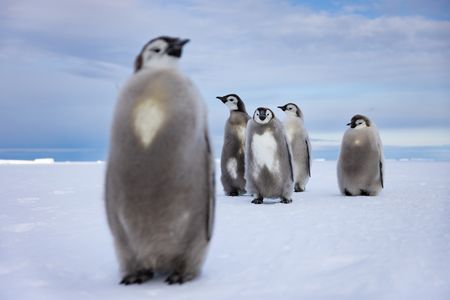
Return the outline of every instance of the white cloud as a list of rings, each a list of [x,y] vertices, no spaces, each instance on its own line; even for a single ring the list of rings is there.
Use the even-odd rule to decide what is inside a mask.
[[[1,100],[13,103],[28,102],[39,88],[17,92],[14,100],[15,82],[36,87],[34,79],[44,76],[42,90],[47,91],[53,88],[50,82],[53,78],[65,88],[71,102],[75,102],[73,95],[81,94],[79,104],[81,108],[89,106],[92,101],[88,94],[111,96],[110,86],[115,86],[131,72],[134,57],[147,40],[161,34],[167,34],[190,38],[192,42],[186,46],[181,66],[194,80],[209,103],[215,135],[220,136],[225,117],[217,112],[226,109],[213,99],[217,95],[232,92],[243,94],[250,113],[262,103],[274,104],[287,99],[305,104],[307,120],[313,130],[332,129],[355,113],[372,113],[376,119],[396,126],[395,121],[401,120],[403,126],[414,126],[438,119],[440,123],[432,126],[441,126],[450,113],[443,112],[450,107],[450,25],[449,21],[432,19],[421,16],[392,16],[368,17],[356,13],[375,8],[373,1],[366,7],[345,7],[339,12],[318,11],[274,0],[233,2],[204,0],[172,2],[162,1],[117,1],[95,0],[69,1],[45,0],[40,1],[19,0],[2,2],[0,33],[6,37],[0,43],[0,64],[8,63],[8,71],[0,71],[0,76],[7,79],[7,101],[4,92],[0,92]],[[61,92],[59,88],[57,98],[46,98],[50,102],[61,103]],[[112,101],[103,101],[107,112]],[[428,101],[425,114],[420,104]],[[24,66],[28,67],[28,74],[24,75]],[[74,75],[85,79],[73,80]],[[382,3],[376,7],[382,11]]]

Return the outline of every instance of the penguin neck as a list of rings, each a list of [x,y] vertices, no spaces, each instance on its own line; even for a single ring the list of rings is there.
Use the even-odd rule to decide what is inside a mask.
[[[243,111],[238,109],[236,110],[230,110],[230,116],[237,114],[243,114],[241,113],[246,114],[247,114],[246,111]]]
[[[248,116],[246,112],[244,112],[237,110],[231,110],[230,113],[228,121],[234,124],[239,124],[244,123],[245,125],[250,117],[246,117]]]
[[[286,122],[299,122],[303,123],[303,119],[299,117],[295,114],[288,113],[286,118]]]
[[[160,59],[149,60],[149,61],[145,63],[144,68],[149,70],[156,71],[165,69],[174,70],[178,70],[179,68],[178,63],[179,59],[174,57],[169,56],[165,56]]]

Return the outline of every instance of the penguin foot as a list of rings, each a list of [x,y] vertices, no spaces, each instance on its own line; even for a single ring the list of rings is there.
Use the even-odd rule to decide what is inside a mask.
[[[344,189],[344,194],[347,196],[354,196],[346,189]]]
[[[280,203],[287,204],[292,203],[292,199],[289,199],[282,197]]]
[[[229,193],[228,192],[228,196],[233,196],[231,197],[239,196],[239,193],[237,191],[233,191]]]
[[[256,198],[252,200],[251,203],[256,204],[262,204],[263,202],[263,198]]]
[[[173,272],[173,273],[169,275],[169,277],[164,281],[170,285],[176,284],[180,284],[180,285],[187,281],[185,277],[181,274],[177,272]]]
[[[121,280],[120,284],[128,285],[133,284],[140,284],[149,280],[153,278],[154,274],[151,270],[140,270],[135,273],[129,274],[123,277],[122,282]]]
[[[365,190],[360,190],[361,195],[364,196],[371,196],[371,193]]]
[[[304,192],[305,190],[305,189],[301,187],[299,183],[296,183],[294,189],[295,192]]]

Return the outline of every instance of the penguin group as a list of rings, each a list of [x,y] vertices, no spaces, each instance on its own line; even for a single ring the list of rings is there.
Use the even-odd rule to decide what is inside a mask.
[[[221,159],[222,184],[226,195],[231,196],[238,196],[247,192],[255,196],[251,203],[262,204],[264,198],[280,198],[280,202],[286,204],[292,202],[291,196],[293,192],[304,192],[311,175],[311,145],[308,133],[304,125],[304,118],[302,110],[296,104],[291,102],[277,107],[286,113],[285,120],[282,124],[272,110],[265,107],[257,107],[251,119],[247,114],[243,100],[236,94],[230,94],[219,98],[230,110],[230,115],[226,123]],[[348,196],[376,196],[384,186],[384,159],[382,143],[377,129],[373,122],[366,116],[357,114],[353,116],[344,135],[341,146],[337,166],[338,185],[342,194]],[[245,136],[241,133],[247,119]],[[245,149],[245,155],[242,157],[242,149]]]
[[[194,84],[177,67],[188,39],[160,36],[145,44],[135,59],[134,72],[119,93],[112,123],[104,193],[107,220],[112,236],[122,275],[121,285],[138,284],[148,281],[158,274],[167,274],[166,283],[171,284],[180,284],[193,279],[198,275],[204,262],[213,231],[215,211],[215,163],[209,135],[206,106]],[[291,203],[293,192],[304,192],[311,174],[311,144],[304,124],[303,113],[297,105],[291,102],[278,107],[286,114],[284,124],[276,117],[274,111],[266,107],[258,107],[250,118],[243,101],[236,93],[216,97],[229,108],[230,114],[225,126],[224,142],[221,157],[221,180],[226,196],[240,196],[250,193],[253,197],[252,203],[261,204],[265,198],[279,198],[281,203]],[[350,128],[345,133],[338,162],[338,181],[341,192],[347,196],[366,195],[377,195],[383,186],[383,157],[381,141],[375,125],[365,116],[355,115],[349,124]]]
[[[251,119],[247,114],[243,100],[236,93],[218,97],[230,110],[230,115],[226,123],[221,159],[222,185],[227,196],[236,196],[242,194],[234,191],[238,190],[251,193],[254,197],[251,203],[262,204],[264,198],[280,198],[280,203],[292,203],[291,197],[293,192],[304,192],[311,173],[311,148],[308,134],[304,126],[302,110],[295,104],[290,103],[277,107],[286,113],[284,124],[276,117],[274,111],[266,107],[257,107]],[[245,148],[244,155],[241,150]],[[242,179],[237,182],[235,178]]]

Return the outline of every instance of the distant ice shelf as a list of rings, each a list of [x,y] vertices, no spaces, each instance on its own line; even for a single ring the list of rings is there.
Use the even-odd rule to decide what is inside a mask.
[[[0,165],[4,164],[13,165],[33,164],[51,164],[55,163],[55,160],[52,158],[39,158],[41,159],[27,160],[0,160]]]

